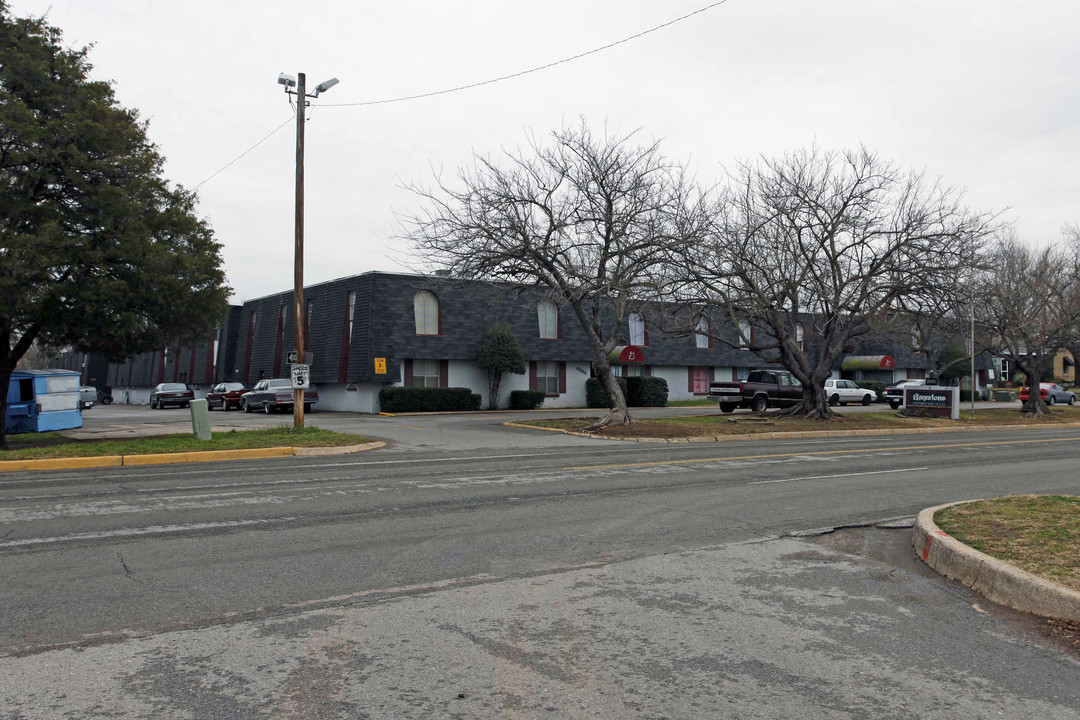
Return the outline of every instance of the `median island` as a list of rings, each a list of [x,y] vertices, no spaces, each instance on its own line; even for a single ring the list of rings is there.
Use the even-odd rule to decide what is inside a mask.
[[[929,428],[969,428],[1006,426],[1027,427],[1047,427],[1060,424],[1080,423],[1080,407],[1064,407],[1047,416],[1025,417],[1012,408],[976,410],[974,419],[964,411],[959,420],[933,417],[914,417],[888,410],[876,413],[837,414],[834,419],[826,421],[787,417],[770,413],[715,414],[679,417],[639,419],[629,425],[609,426],[588,434],[596,437],[682,439],[784,432],[884,431]],[[513,423],[517,426],[530,426],[579,433],[593,422],[594,418],[557,418]]]
[[[188,433],[119,439],[74,439],[57,432],[8,436],[8,449],[0,452],[0,461],[159,454],[258,449],[277,447],[329,447],[352,446],[373,441],[368,437],[337,432],[316,427],[295,428],[291,426],[248,430],[216,431],[211,440],[201,440]]]

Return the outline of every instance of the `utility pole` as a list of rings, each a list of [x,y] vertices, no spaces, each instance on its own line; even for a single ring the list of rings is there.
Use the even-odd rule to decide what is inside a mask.
[[[312,95],[306,93],[306,75],[300,72],[296,78],[282,73],[278,76],[278,83],[284,86],[285,92],[296,97],[296,145],[295,168],[294,287],[294,364],[307,365],[305,353],[303,279],[304,229],[304,153],[305,115],[309,97],[316,98],[338,82],[337,78],[332,78],[316,86]],[[305,393],[303,387],[297,387],[297,375],[293,373],[294,395],[294,428],[304,428],[304,401]],[[306,386],[310,372],[305,372],[303,382]]]
[[[295,168],[295,235],[294,258],[294,331],[296,362],[300,363],[304,361],[303,294],[304,209],[304,142],[306,99],[306,78],[304,73],[299,73],[297,79],[296,159]],[[304,428],[304,388],[295,388],[294,393],[294,428]]]

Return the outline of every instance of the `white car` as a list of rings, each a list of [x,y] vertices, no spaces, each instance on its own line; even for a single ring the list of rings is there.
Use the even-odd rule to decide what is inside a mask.
[[[824,384],[825,391],[830,405],[845,405],[849,402],[859,402],[865,405],[869,405],[875,400],[876,391],[860,387],[853,381],[841,379],[827,379]]]

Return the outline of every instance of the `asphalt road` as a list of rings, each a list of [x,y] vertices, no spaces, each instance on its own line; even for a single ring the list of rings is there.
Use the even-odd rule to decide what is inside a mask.
[[[92,691],[56,696],[57,674],[113,689],[110,713],[136,718],[149,707],[160,717],[430,717],[436,715],[469,717],[718,716],[730,673],[741,677],[729,716],[918,717],[935,712],[970,717],[1080,716],[1080,666],[1075,657],[1008,622],[976,612],[977,598],[910,563],[894,582],[896,568],[783,537],[785,533],[907,516],[940,502],[1023,492],[1080,493],[1080,433],[1078,429],[668,446],[607,442],[503,428],[478,452],[479,429],[446,416],[424,429],[425,418],[349,419],[323,414],[329,424],[422,428],[432,442],[424,453],[398,440],[395,450],[343,457],[0,475],[0,678],[0,707],[15,708],[5,718],[51,717],[27,706],[60,708],[93,717]],[[314,681],[330,665],[340,683],[312,696],[267,679],[272,662],[287,668],[285,679]],[[197,702],[222,666],[204,659],[216,653],[229,657],[228,671],[243,677],[200,712]],[[901,676],[929,662],[940,665],[920,688]],[[853,685],[852,673],[872,675],[880,701]],[[547,691],[572,699],[575,706],[548,704]],[[680,689],[688,682],[700,696],[696,707]],[[349,657],[335,663],[327,642]],[[896,666],[882,674],[883,653]],[[502,677],[478,687],[476,677]],[[836,666],[822,675],[822,657]],[[462,658],[477,660],[471,675]]]

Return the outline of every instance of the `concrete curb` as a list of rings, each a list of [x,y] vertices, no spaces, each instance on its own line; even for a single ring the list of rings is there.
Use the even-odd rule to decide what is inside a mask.
[[[827,437],[856,437],[931,434],[957,432],[974,432],[1004,430],[1033,430],[1080,427],[1080,423],[1061,423],[1050,426],[1035,427],[1024,425],[990,425],[951,427],[845,430],[813,431],[776,431],[772,432],[678,438],[624,437],[607,436],[599,434],[578,432],[559,428],[551,428],[531,425],[516,421],[507,421],[501,424],[507,427],[555,432],[592,439],[631,442],[662,443],[699,443],[778,439],[820,438]]]
[[[1044,617],[1080,622],[1080,592],[1063,587],[967,546],[944,532],[935,524],[934,517],[937,512],[961,503],[951,503],[925,509],[917,515],[912,538],[912,546],[923,562],[938,572],[971,588],[998,604]]]
[[[121,466],[137,466],[179,463],[223,461],[297,456],[301,457],[348,454],[385,447],[385,442],[374,442],[347,446],[317,447],[278,447],[232,450],[114,456],[83,457],[30,460],[0,461],[0,472],[76,469]]]

